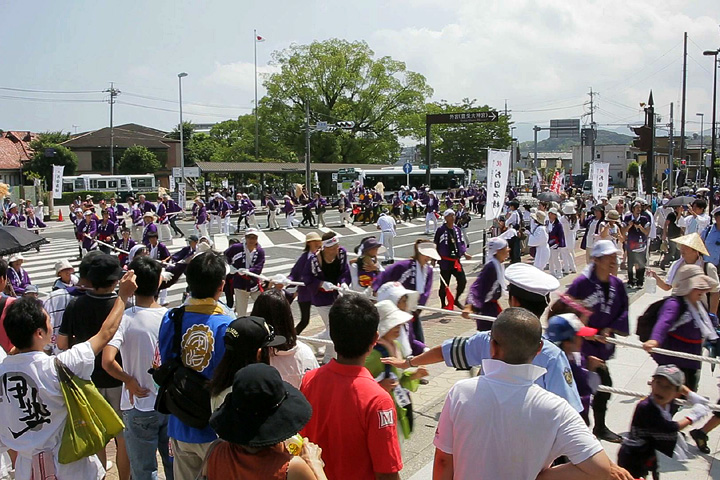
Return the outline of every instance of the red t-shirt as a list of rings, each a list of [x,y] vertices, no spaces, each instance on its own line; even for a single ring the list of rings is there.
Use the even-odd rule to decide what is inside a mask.
[[[398,473],[403,467],[396,426],[396,413],[392,398],[374,379],[364,366],[347,366],[333,360],[328,364],[306,373],[302,381],[301,390],[313,407],[313,416],[301,433],[322,448],[322,459],[325,463],[325,473],[329,479],[375,479],[375,473]]]

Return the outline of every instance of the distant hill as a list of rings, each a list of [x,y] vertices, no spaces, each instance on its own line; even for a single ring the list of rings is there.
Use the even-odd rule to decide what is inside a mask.
[[[580,144],[579,139],[549,138],[538,142],[538,152],[566,152],[571,151],[572,147]],[[625,145],[630,144],[634,137],[630,135],[626,135],[606,130],[598,130],[596,144],[599,145]],[[521,142],[519,146],[522,153],[530,152],[534,150],[534,141]]]

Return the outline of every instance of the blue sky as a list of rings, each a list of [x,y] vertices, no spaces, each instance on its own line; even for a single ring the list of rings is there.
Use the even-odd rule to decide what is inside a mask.
[[[699,131],[698,111],[706,114],[706,129],[711,115],[712,62],[701,50],[720,47],[720,11],[715,0],[675,1],[567,0],[371,0],[352,2],[270,0],[259,2],[221,0],[83,1],[0,1],[0,46],[0,129],[87,131],[109,125],[109,109],[102,92],[112,80],[121,91],[115,111],[115,124],[133,122],[168,130],[177,122],[177,72],[190,73],[183,81],[185,118],[198,123],[211,123],[250,112],[253,104],[253,28],[268,41],[257,45],[260,72],[271,73],[270,53],[290,45],[335,37],[367,41],[374,52],[407,62],[408,68],[424,74],[435,91],[434,99],[455,102],[466,96],[502,109],[506,98],[521,140],[531,139],[533,124],[546,125],[552,118],[576,118],[587,112],[588,88],[598,91],[596,121],[610,130],[643,120],[639,104],[653,87],[657,107],[666,123],[670,102],[674,102],[678,125],[683,31],[689,32],[687,131]],[[9,89],[91,92],[80,94],[21,92]]]

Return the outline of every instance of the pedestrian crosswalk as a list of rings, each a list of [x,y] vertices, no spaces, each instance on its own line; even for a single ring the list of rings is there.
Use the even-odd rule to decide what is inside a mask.
[[[63,259],[69,260],[77,272],[79,264],[77,243],[73,238],[64,239],[50,238],[50,243],[41,247],[40,252],[32,251],[23,253],[24,259],[23,268],[28,272],[32,284],[37,286],[40,292],[41,301],[49,295],[56,278],[54,267],[56,262]],[[270,276],[280,273],[287,274],[295,263],[296,258],[282,257],[274,257],[267,255],[263,274]],[[181,305],[183,294],[187,286],[184,274],[177,283],[167,290],[167,300],[170,306]],[[168,245],[171,254],[176,252],[184,246],[184,242],[176,240],[178,244]],[[253,308],[251,303],[248,308]]]

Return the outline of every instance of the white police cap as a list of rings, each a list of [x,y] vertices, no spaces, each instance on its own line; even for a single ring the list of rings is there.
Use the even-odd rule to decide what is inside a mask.
[[[505,268],[505,278],[507,282],[532,295],[536,295],[541,297],[545,297],[560,287],[560,284],[557,278],[540,270],[532,265],[524,263],[514,263]],[[528,295],[527,299],[533,299]]]

